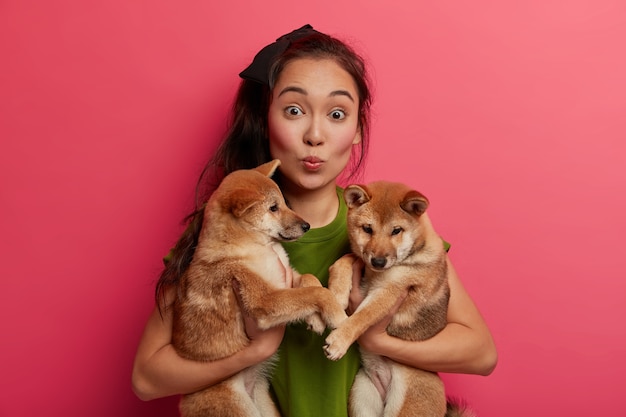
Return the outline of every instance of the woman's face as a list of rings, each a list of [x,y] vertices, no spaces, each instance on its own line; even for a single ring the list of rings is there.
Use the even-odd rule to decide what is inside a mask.
[[[268,116],[270,156],[281,160],[282,186],[287,193],[298,193],[330,187],[335,188],[335,180],[348,163],[351,153],[352,147],[360,142],[358,91],[353,78],[332,59],[310,59],[296,59],[287,64],[281,73],[274,87]]]

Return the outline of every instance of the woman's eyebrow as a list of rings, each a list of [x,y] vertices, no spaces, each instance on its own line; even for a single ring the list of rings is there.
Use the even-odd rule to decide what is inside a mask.
[[[303,95],[307,96],[308,92],[304,89],[300,87],[294,86],[288,86],[281,90],[278,96],[279,97],[289,92],[294,92]],[[350,92],[346,90],[335,90],[330,93],[328,97],[340,96],[344,96],[354,102],[354,99]]]
[[[279,97],[286,93],[291,92],[293,92],[301,94],[306,96],[307,95],[308,95],[307,91],[302,88],[294,86],[288,86],[281,90],[278,96]]]
[[[352,96],[349,91],[345,90],[338,90],[331,92],[330,97],[339,96],[345,96],[348,98],[353,102],[354,102],[354,98]]]

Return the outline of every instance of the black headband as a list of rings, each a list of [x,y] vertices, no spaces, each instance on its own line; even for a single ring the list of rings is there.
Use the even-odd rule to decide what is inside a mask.
[[[270,67],[276,57],[283,53],[289,47],[293,41],[300,39],[315,33],[319,33],[308,24],[302,27],[280,37],[273,43],[266,46],[257,53],[250,65],[239,74],[241,78],[257,82],[262,84],[269,85],[269,75]]]

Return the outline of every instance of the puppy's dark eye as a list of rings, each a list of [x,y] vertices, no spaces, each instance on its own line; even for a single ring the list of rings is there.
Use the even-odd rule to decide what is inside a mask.
[[[372,228],[370,227],[372,226],[367,225],[363,225],[362,228],[364,232],[368,234],[372,234],[373,232]]]
[[[277,204],[275,204],[270,207],[270,211],[275,212],[277,212],[279,208]]]
[[[403,229],[400,227],[394,227],[391,233],[392,236],[397,235],[402,232]]]

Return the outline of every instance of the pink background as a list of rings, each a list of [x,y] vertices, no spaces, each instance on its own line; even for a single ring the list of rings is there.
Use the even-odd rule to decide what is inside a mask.
[[[430,212],[439,232],[454,245],[450,256],[489,324],[499,347],[500,363],[490,377],[446,375],[449,392],[468,400],[482,416],[623,416],[626,333],[626,254],[622,246],[626,228],[626,6],[622,0],[532,0],[523,2],[343,1],[292,2],[262,1],[31,1],[4,0],[0,4],[0,241],[2,288],[0,295],[0,416],[172,416],[177,408],[175,398],[143,403],[131,393],[130,376],[135,347],[153,303],[153,290],[161,259],[181,231],[180,221],[190,208],[195,180],[222,130],[239,72],[262,46],[281,34],[306,23],[351,41],[370,63],[375,81],[373,140],[367,179],[401,180],[417,187],[432,200]]]

